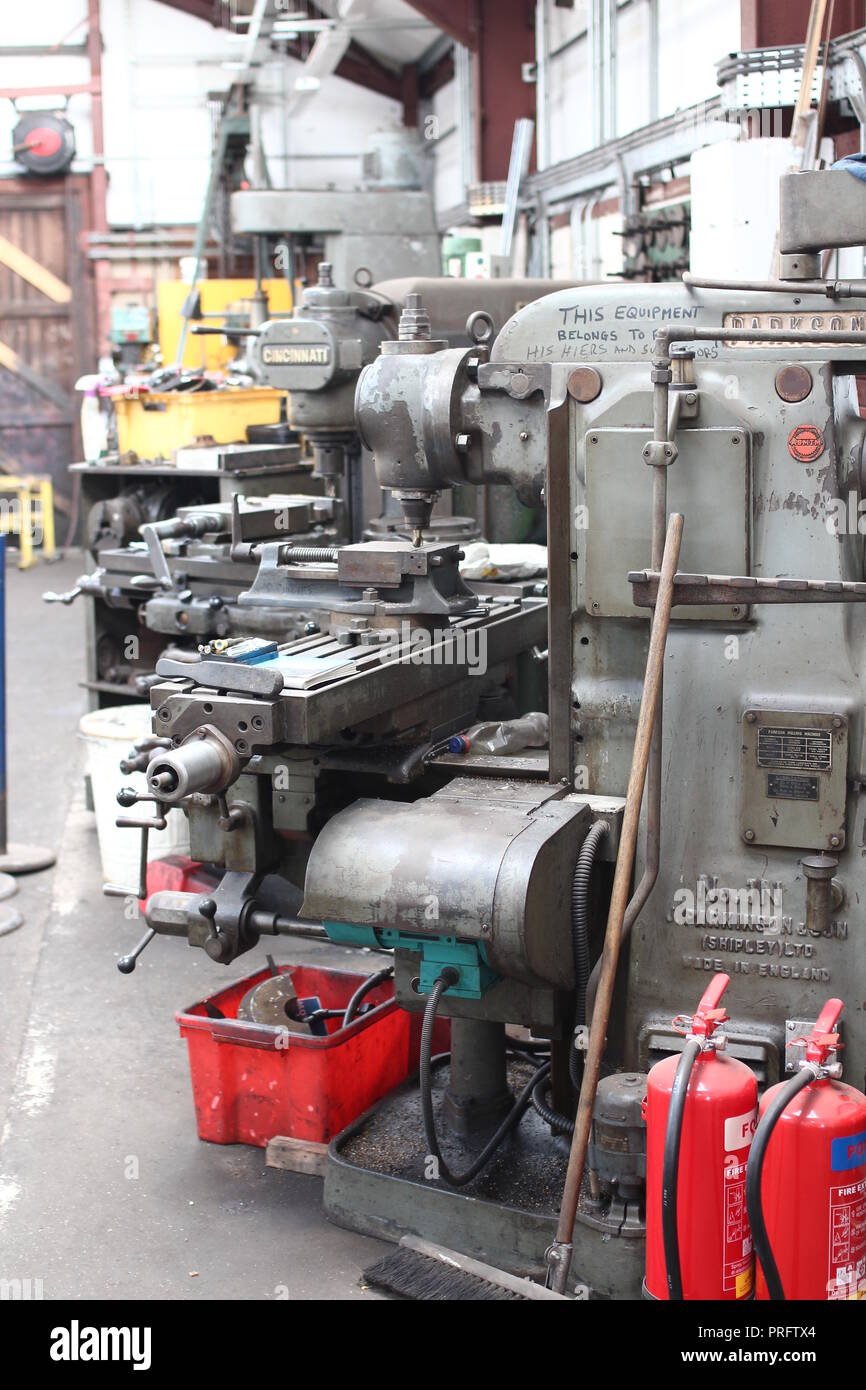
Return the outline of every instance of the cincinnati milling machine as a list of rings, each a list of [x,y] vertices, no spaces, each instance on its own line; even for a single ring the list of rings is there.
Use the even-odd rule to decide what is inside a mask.
[[[333,286],[330,264],[320,265],[318,283],[307,288],[297,309],[288,317],[271,319],[247,336],[260,383],[286,393],[288,419],[302,444],[282,445],[278,451],[283,467],[295,470],[292,494],[259,497],[247,492],[242,472],[233,484],[234,497],[245,496],[240,515],[230,497],[147,516],[125,495],[99,505],[95,524],[101,527],[96,567],[65,594],[46,593],[46,601],[70,604],[83,594],[87,608],[89,682],[98,698],[112,701],[142,692],[168,639],[176,655],[216,639],[247,636],[290,637],[324,620],[287,595],[285,609],[238,606],[237,598],[255,579],[260,553],[256,543],[266,537],[301,547],[330,546],[347,539],[384,538],[405,529],[400,509],[378,489],[369,456],[362,449],[354,421],[354,396],[360,370],[377,356],[383,337],[395,352],[415,333],[429,329],[429,308],[437,337],[453,346],[487,342],[519,308],[554,287],[548,280],[506,279],[479,282],[446,278],[395,280],[349,291]],[[541,512],[522,507],[509,487],[486,487],[476,515],[455,515],[450,507],[437,509],[425,534],[428,540],[472,541],[482,533],[492,541],[524,540],[541,524]],[[131,613],[138,640],[132,660],[127,655]],[[424,299],[420,330],[414,305]],[[460,497],[472,503],[476,489],[467,489]]]
[[[183,671],[161,662],[151,697],[159,742],[146,767],[155,818],[179,803],[189,814],[193,854],[226,870],[214,895],[153,894],[147,905],[148,934],[177,934],[227,964],[267,934],[319,933],[338,943],[393,952],[397,1000],[425,1017],[420,1085],[402,1087],[330,1145],[324,1203],[334,1221],[391,1238],[410,1231],[521,1273],[549,1269],[554,1288],[580,1283],[594,1297],[639,1298],[644,1265],[645,1071],[684,1044],[676,1019],[715,971],[730,972],[728,1050],[754,1069],[761,1089],[786,1075],[831,989],[846,994],[844,1077],[864,1086],[866,1030],[856,988],[865,968],[856,908],[866,887],[860,846],[866,841],[864,742],[864,423],[856,384],[866,365],[866,281],[822,280],[817,266],[824,247],[866,242],[866,188],[845,172],[825,171],[782,178],[781,279],[757,284],[607,285],[559,290],[517,311],[491,346],[445,346],[423,332],[364,366],[356,391],[357,432],[412,536],[343,545],[321,564],[263,550],[262,575],[238,604],[296,589],[331,613],[329,636],[227,650]],[[456,544],[424,539],[434,505],[443,491],[508,483],[523,504],[547,506],[548,592],[478,593],[460,579]],[[480,697],[522,696],[516,669],[535,644],[548,654],[549,764],[440,754],[446,736],[477,718]],[[452,1021],[448,1077],[430,1053],[436,1014]],[[470,674],[465,637],[474,630],[486,674]],[[416,664],[406,649],[416,631],[426,632],[426,656]],[[275,874],[285,906],[272,906]]]
[[[347,286],[336,282],[331,264],[319,264],[317,284],[306,287],[300,302],[290,315],[272,318],[257,330],[253,352],[256,374],[262,385],[287,392],[287,418],[305,442],[314,461],[313,476],[323,481],[327,493],[343,498],[348,535],[355,541],[388,535],[401,525],[401,513],[386,496],[381,517],[377,479],[358,435],[354,415],[354,398],[359,372],[377,357],[384,340],[390,353],[405,351],[405,342],[424,337],[452,346],[488,345],[519,308],[560,286],[556,282],[521,278],[475,281],[446,277],[411,277]],[[516,503],[512,489],[490,487],[477,499],[472,489],[458,494],[460,506],[474,504],[477,516],[452,516],[450,507],[436,508],[436,535],[468,540],[481,533],[489,540],[523,540],[528,534],[535,518]]]

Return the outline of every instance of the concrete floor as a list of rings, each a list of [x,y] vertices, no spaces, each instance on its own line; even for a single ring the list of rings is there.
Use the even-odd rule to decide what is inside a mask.
[[[56,847],[57,868],[23,879],[15,903],[26,919],[22,928],[0,941],[0,1279],[42,1279],[45,1299],[377,1298],[359,1285],[360,1273],[387,1246],[329,1225],[322,1214],[320,1179],[265,1168],[264,1150],[202,1143],[196,1135],[185,1044],[179,1037],[174,1011],[257,969],[264,952],[252,953],[227,970],[177,940],[158,939],[146,950],[134,975],[121,977],[114,964],[140,936],[140,923],[123,921],[122,904],[102,897],[94,818],[83,807],[83,749],[75,733],[85,708],[82,609],[41,604],[42,590],[71,588],[83,565],[75,556],[54,566],[7,570],[7,662],[10,840]],[[300,958],[299,945],[276,942],[276,959]],[[326,949],[304,943],[306,956]]]

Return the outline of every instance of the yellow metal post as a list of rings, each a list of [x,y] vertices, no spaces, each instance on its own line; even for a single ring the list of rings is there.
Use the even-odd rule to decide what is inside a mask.
[[[28,479],[22,477],[18,490],[19,514],[19,569],[29,568],[33,563],[33,540],[31,519],[30,488]]]

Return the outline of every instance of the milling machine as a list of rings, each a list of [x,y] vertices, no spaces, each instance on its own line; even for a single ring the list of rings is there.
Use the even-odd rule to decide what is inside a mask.
[[[762,1089],[793,1069],[830,989],[848,993],[865,968],[854,912],[866,888],[860,846],[866,837],[863,688],[865,431],[856,384],[866,365],[866,282],[821,280],[816,257],[837,241],[838,209],[850,210],[851,242],[866,243],[866,187],[841,170],[783,178],[782,279],[754,284],[710,282],[560,290],[518,311],[491,349],[429,345],[381,354],[361,372],[356,403],[358,433],[415,539],[344,546],[328,565],[275,563],[270,585],[319,589],[333,615],[331,637],[203,659],[195,672],[162,667],[151,695],[160,742],[147,767],[155,806],[186,805],[195,853],[227,871],[213,897],[153,894],[146,908],[150,931],[183,936],[223,963],[255,945],[260,933],[320,929],[334,942],[393,950],[398,1001],[425,1016],[421,1084],[393,1094],[331,1144],[324,1203],[335,1221],[384,1236],[410,1231],[519,1272],[549,1267],[555,1288],[576,1276],[595,1296],[639,1297],[643,1271],[644,1073],[656,1059],[683,1049],[679,1016],[709,973],[730,972],[728,1050],[753,1068]],[[484,603],[460,581],[454,547],[422,539],[438,495],[450,488],[508,482],[525,504],[547,503],[549,603],[524,594]],[[490,693],[519,653],[546,642],[550,724],[549,764],[542,772],[512,759],[435,757],[439,740],[478,715],[467,660],[445,657],[460,631],[484,633]],[[852,995],[843,1036],[845,1078],[864,1086],[866,1030]],[[299,913],[265,911],[255,897],[264,874],[279,872]],[[430,1059],[430,1028],[437,1011],[452,1021],[449,1081]],[[427,632],[425,656],[414,665],[408,644],[416,630]],[[544,1038],[550,1059],[525,1070]]]
[[[298,445],[266,446],[263,457],[273,452],[295,469],[297,496],[281,520],[283,535],[302,545],[331,545],[348,537],[383,538],[406,530],[400,509],[368,479],[365,490],[361,448],[354,422],[354,396],[360,369],[375,358],[383,336],[395,352],[430,328],[426,307],[419,319],[414,306],[421,293],[432,310],[437,339],[450,345],[486,342],[519,307],[552,288],[552,282],[516,279],[473,282],[448,278],[392,281],[348,292],[333,286],[330,265],[321,264],[318,284],[307,289],[295,314],[267,321],[251,339],[262,384],[287,393],[290,420],[312,454],[315,466],[303,463]],[[67,594],[47,596],[65,603],[84,593],[88,610],[88,681],[95,698],[112,701],[144,689],[167,637],[184,649],[194,641],[261,635],[284,639],[320,618],[286,596],[286,604],[259,612],[254,603],[238,607],[237,596],[253,583],[260,555],[239,550],[252,525],[259,540],[264,535],[273,498],[246,497],[246,519],[230,529],[231,498],[166,510],[174,494],[168,481],[152,515],[132,490],[98,504],[90,520],[98,567]],[[490,487],[476,516],[455,516],[449,507],[437,509],[425,534],[428,540],[473,541],[484,527],[488,538],[523,540],[540,521],[540,514],[518,504],[510,487]],[[130,613],[136,614],[136,654],[131,661],[127,655]],[[231,487],[235,495],[246,490],[247,473],[239,473]],[[250,449],[223,449],[230,458]]]
[[[333,546],[342,536],[338,521],[339,505],[334,499],[303,493],[248,498],[236,493],[230,501],[181,507],[175,516],[145,523],[139,529],[141,539],[121,547],[100,549],[98,568],[81,576],[73,589],[64,593],[46,592],[44,601],[69,606],[82,594],[92,601],[89,626],[98,628],[93,635],[97,680],[121,694],[142,696],[152,682],[155,663],[166,650],[177,659],[194,656],[198,645],[248,635],[288,638],[317,628],[320,616],[297,605],[276,609],[238,608],[238,598],[255,579],[262,544],[268,540],[296,554]]]
[[[397,353],[413,350],[406,345],[431,338],[431,324],[437,346],[487,345],[521,306],[561,286],[554,282],[535,279],[464,280],[447,277],[394,279],[349,287],[335,282],[332,265],[324,261],[318,267],[318,283],[307,287],[291,315],[272,318],[256,331],[252,356],[261,384],[287,393],[287,416],[292,427],[305,439],[314,459],[313,477],[322,479],[328,492],[345,500],[349,535],[355,541],[392,534],[401,527],[401,513],[385,495],[383,515],[374,470],[359,440],[354,419],[354,396],[360,371],[382,351]],[[482,534],[493,541],[526,540],[539,515],[519,507],[510,488],[482,489],[475,516],[450,516],[451,505],[436,509],[437,534],[449,533],[458,541]],[[477,502],[471,491],[458,494],[460,507]]]

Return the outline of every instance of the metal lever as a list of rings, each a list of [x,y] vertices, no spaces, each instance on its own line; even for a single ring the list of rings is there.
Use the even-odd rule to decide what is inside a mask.
[[[166,829],[165,805],[153,797],[138,793],[132,788],[123,788],[117,795],[118,803],[123,806],[130,806],[140,801],[154,801],[159,813],[149,821],[137,821],[130,817],[117,817],[115,823],[119,828],[137,828],[141,830],[139,865],[139,879],[137,887],[129,887],[112,883],[103,883],[103,894],[107,896],[127,899],[131,897],[144,902],[147,898],[148,837],[150,829]]]
[[[150,753],[157,748],[171,748],[173,744],[171,738],[149,735],[135,743],[126,758],[120,760],[120,770],[125,776],[138,771],[145,771],[150,759]],[[125,800],[119,804],[133,804]]]
[[[195,335],[218,335],[230,340],[235,339],[242,339],[253,336],[261,335],[261,329],[249,328],[238,329],[195,324],[191,328],[191,333]]]
[[[139,883],[137,888],[131,888],[111,883],[104,883],[103,892],[104,896],[117,897],[127,899],[132,897],[141,901],[146,899],[147,893],[148,833],[150,828],[146,825],[141,825],[140,855],[139,864]]]
[[[69,591],[61,593],[53,591],[47,591],[43,593],[42,598],[45,603],[59,603],[69,607],[83,591],[80,585]]]
[[[132,827],[147,830],[151,829],[162,830],[166,828],[165,809],[165,804],[156,797],[143,793],[136,792],[134,788],[127,787],[118,792],[117,801],[121,806],[130,807],[141,802],[153,802],[157,809],[156,815],[149,820],[140,820],[129,817],[117,817],[115,823],[120,828]]]
[[[153,524],[147,523],[139,527],[139,533],[146,544],[154,576],[162,588],[171,589],[174,583],[163,548],[161,540]]]
[[[117,963],[118,970],[124,974],[131,974],[135,969],[137,960],[145,948],[156,935],[156,931],[149,927],[139,942],[131,953],[119,959]]]

